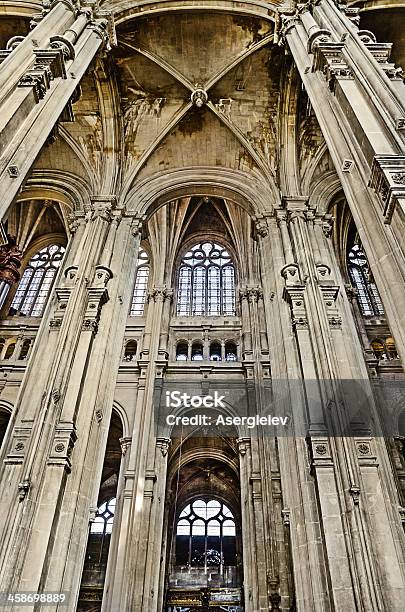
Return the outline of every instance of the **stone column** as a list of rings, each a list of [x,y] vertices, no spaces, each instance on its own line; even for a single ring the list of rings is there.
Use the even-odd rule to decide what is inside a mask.
[[[284,296],[290,306],[301,370],[297,377],[303,379],[309,428],[308,441],[312,475],[316,489],[330,580],[329,594],[336,608],[357,609],[360,601],[369,610],[381,608],[383,599],[389,600],[391,609],[401,609],[397,589],[404,588],[401,576],[402,553],[396,548],[395,541],[400,531],[399,516],[392,515],[391,508],[398,502],[385,448],[381,441],[364,434],[364,426],[360,423],[356,426],[349,414],[360,399],[355,386],[360,382],[367,387],[368,376],[354,323],[343,287],[343,283],[329,239],[302,198],[289,197],[284,199],[288,215],[290,235],[297,268],[294,276],[288,275],[288,265],[281,268],[285,281]],[[376,410],[370,391],[367,409],[376,419]],[[376,559],[390,558],[389,567],[384,570]],[[342,388],[343,381],[353,380],[353,384],[348,391]],[[294,407],[295,423],[299,422],[299,414]],[[342,434],[351,428],[352,438]],[[385,575],[383,589],[381,585],[381,573]],[[364,505],[360,498],[364,491]]]
[[[302,429],[306,416],[306,408],[302,388],[298,383],[302,378],[300,356],[295,331],[306,334],[303,309],[301,272],[296,261],[287,224],[287,211],[281,210],[266,220],[267,230],[259,237],[259,249],[262,262],[262,280],[266,320],[271,352],[273,402],[280,414],[293,414],[296,425]],[[310,475],[305,439],[301,434],[292,438],[281,436],[277,439],[281,488],[281,498],[278,505],[282,507],[282,519],[287,526],[291,544],[291,561],[293,566],[295,593],[287,591],[285,569],[280,569],[280,595],[291,602],[295,594],[297,609],[325,611],[331,608],[326,579],[325,565],[326,561],[320,536],[320,517],[316,499],[315,485]],[[296,310],[293,323],[290,307],[285,299],[288,295],[287,291],[294,288],[298,291]],[[269,584],[270,590],[276,596],[275,585]],[[277,522],[276,532],[280,538],[280,526]],[[279,564],[285,556],[280,551]],[[272,575],[271,582],[277,576]]]
[[[405,148],[405,87],[398,72],[389,61],[390,45],[375,42],[371,33],[359,31],[355,24],[357,10],[336,4],[331,0],[319,0],[312,9],[308,4],[299,8],[292,17],[284,17],[283,36],[291,52],[323,133],[369,260],[401,358],[405,359],[405,268],[403,258],[405,243],[403,228],[405,205]]]
[[[44,49],[49,47],[52,36],[63,34],[73,23],[79,11],[71,0],[61,0],[52,3],[49,9],[44,9],[41,14],[35,17],[31,23],[31,30],[27,36],[13,36],[8,42],[5,49],[0,51],[0,103],[7,97],[22,76],[29,68],[35,58],[33,49]]]
[[[33,65],[22,75],[17,84],[0,107],[0,215],[4,216],[18,192],[47,138],[62,112],[70,103],[71,98],[94,57],[102,46],[108,43],[107,31],[107,19],[94,19],[91,9],[80,13],[74,23],[65,31],[63,36],[54,35],[48,48],[33,49]]]
[[[0,484],[5,502],[9,507],[7,529],[3,537],[3,571],[1,578],[3,589],[37,591],[40,583],[44,590],[65,590],[78,594],[82,565],[77,561],[84,558],[88,530],[89,506],[95,506],[105,446],[122,341],[117,343],[117,338],[123,338],[130,294],[127,281],[128,267],[133,268],[137,252],[130,238],[130,220],[124,219],[118,227],[121,211],[114,210],[114,197],[99,196],[93,198],[91,205],[85,214],[84,227],[73,240],[80,242],[74,250],[73,265],[64,266],[64,280],[59,279],[54,290],[55,297],[46,310],[16,410],[17,419],[6,457],[6,467]],[[15,501],[18,486],[20,504]],[[113,270],[118,271],[118,279],[114,278]]]
[[[165,489],[166,485],[166,468],[168,440],[160,439],[156,440],[154,424],[153,397],[156,379],[161,379],[167,361],[159,352],[161,345],[163,312],[170,307],[172,291],[163,286],[153,286],[149,294],[144,349],[139,363],[140,371],[131,445],[125,475],[124,506],[123,515],[126,519],[121,522],[114,576],[111,575],[111,583],[105,609],[124,609],[132,607],[138,609],[157,610],[159,595],[159,576],[161,571],[160,558],[161,552]]]

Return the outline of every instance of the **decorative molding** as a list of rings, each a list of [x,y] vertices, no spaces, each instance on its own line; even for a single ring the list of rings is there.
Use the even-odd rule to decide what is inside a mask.
[[[71,455],[77,438],[75,426],[72,422],[59,422],[56,427],[55,434],[48,460],[48,465],[58,465],[70,473],[71,469]]]
[[[157,448],[159,448],[163,457],[166,457],[169,448],[171,444],[171,440],[170,438],[162,437],[158,437],[156,440],[156,444]]]
[[[123,456],[125,456],[132,442],[132,438],[128,436],[129,437],[121,437],[119,440],[121,447],[121,451]]]
[[[399,204],[405,205],[405,155],[376,155],[373,161],[369,185],[376,193],[382,205],[383,210],[384,222],[390,224],[395,208]]]

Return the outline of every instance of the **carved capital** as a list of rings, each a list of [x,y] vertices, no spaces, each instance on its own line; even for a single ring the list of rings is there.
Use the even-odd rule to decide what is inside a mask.
[[[148,295],[148,301],[160,302],[164,303],[167,299],[168,300],[172,301],[173,297],[173,290],[169,289],[165,286],[155,286],[152,290]]]
[[[166,457],[169,448],[171,443],[171,439],[170,438],[162,437],[158,437],[156,441],[156,445],[160,450],[163,457]]]
[[[22,502],[25,498],[30,490],[31,484],[30,480],[28,478],[23,480],[18,484],[18,492],[19,502]]]
[[[85,207],[86,219],[91,220],[99,218],[109,223],[110,223],[113,217],[111,213],[114,208],[116,207],[117,201],[115,196],[107,195],[101,195],[99,196],[91,196],[90,201],[90,205]]]
[[[123,456],[125,456],[131,444],[132,440],[132,438],[130,437],[123,437],[119,439],[119,440],[121,447],[121,451]]]

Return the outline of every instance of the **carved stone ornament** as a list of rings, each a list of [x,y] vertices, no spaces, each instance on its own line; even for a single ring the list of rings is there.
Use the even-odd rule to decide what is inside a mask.
[[[208,102],[208,95],[207,93],[204,89],[200,88],[196,88],[191,94],[191,101],[196,108],[200,108],[203,106]]]
[[[290,510],[287,508],[283,508],[281,511],[282,518],[284,526],[289,526],[290,524]]]
[[[97,333],[98,329],[98,323],[96,320],[86,319],[85,319],[82,324],[82,330],[85,331],[90,331],[95,334]]]
[[[10,285],[18,282],[20,278],[20,274],[19,269],[21,265],[22,257],[22,252],[17,245],[15,236],[7,235],[8,243],[0,246],[0,280],[4,281]]]
[[[289,280],[294,280],[298,282],[299,280],[299,273],[298,275],[299,268],[297,264],[295,263],[291,263],[284,266],[281,271],[281,275],[286,281]]]
[[[169,289],[164,286],[159,287],[154,287],[148,295],[148,301],[160,302],[164,302],[167,300],[173,300],[173,290]]]
[[[22,502],[25,498],[29,491],[30,487],[31,484],[29,479],[25,479],[19,483],[18,486],[18,491],[19,501]]]
[[[10,178],[18,178],[18,177],[20,173],[18,166],[14,165],[9,165],[11,166],[8,166],[7,170]]]
[[[405,185],[405,172],[401,172],[399,173],[391,173],[391,176],[394,183],[400,185]]]
[[[123,456],[125,456],[131,444],[132,439],[129,437],[123,437],[119,439],[119,440],[121,447],[121,451]]]
[[[369,444],[363,443],[359,443],[357,446],[358,451],[360,455],[366,455],[370,454],[370,448]]]
[[[354,484],[353,483],[350,487],[349,491],[353,499],[353,503],[356,505],[360,504],[359,503],[360,497],[360,488],[358,485]]]

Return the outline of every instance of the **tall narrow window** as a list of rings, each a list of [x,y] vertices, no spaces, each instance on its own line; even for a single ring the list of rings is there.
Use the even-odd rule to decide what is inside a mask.
[[[137,264],[136,278],[134,288],[129,316],[143,316],[145,307],[150,269],[150,265],[149,258],[145,250],[140,247]]]
[[[357,290],[357,297],[360,308],[364,316],[384,315],[384,310],[379,293],[371,274],[367,258],[360,244],[354,244],[348,255],[348,267],[351,279],[353,284]]]
[[[10,314],[14,314],[18,313],[27,316],[38,317],[42,316],[46,303],[66,249],[60,245],[49,245],[41,250],[33,256],[26,267],[11,305]]]
[[[194,316],[203,315],[214,316],[235,314],[235,268],[229,253],[222,245],[209,241],[196,244],[183,256],[179,270],[178,277],[177,306],[177,314],[181,316]]]

